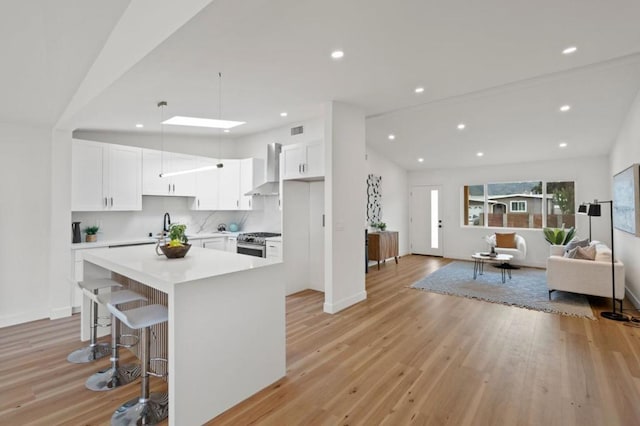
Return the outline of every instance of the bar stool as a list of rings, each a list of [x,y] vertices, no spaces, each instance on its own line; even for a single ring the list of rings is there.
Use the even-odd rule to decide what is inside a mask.
[[[72,363],[88,363],[106,356],[110,353],[110,344],[106,343],[97,343],[97,334],[96,330],[98,326],[107,326],[98,323],[98,303],[96,297],[101,289],[122,287],[122,285],[111,279],[93,279],[80,282],[78,284],[85,294],[93,300],[90,306],[90,319],[91,323],[90,330],[90,344],[86,347],[78,349],[68,355],[67,360]]]
[[[161,377],[162,376],[150,371],[149,365],[152,360],[150,356],[150,338],[151,326],[168,321],[168,308],[162,305],[149,305],[121,312],[114,304],[108,303],[107,307],[111,313],[131,329],[141,330],[141,359],[142,363],[141,382],[141,396],[125,403],[114,412],[111,421],[111,425],[155,424],[168,417],[168,393],[156,393],[150,394],[149,387],[149,376]],[[153,361],[166,361],[158,358]]]
[[[119,347],[125,347],[129,348],[136,344],[137,340],[131,344],[121,344],[121,337],[138,337],[131,335],[120,335],[120,320],[115,315],[111,314],[111,367],[97,372],[88,378],[85,385],[88,389],[95,391],[107,391],[127,384],[137,379],[140,375],[140,365],[136,364],[130,364],[122,366],[119,365]],[[103,305],[111,304],[115,306],[131,302],[140,301],[146,301],[147,297],[130,290],[122,290],[106,294],[99,294],[96,296],[97,302]]]

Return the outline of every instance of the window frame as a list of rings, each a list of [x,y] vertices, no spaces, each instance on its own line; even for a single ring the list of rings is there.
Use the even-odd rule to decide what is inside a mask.
[[[510,202],[509,211],[515,213],[525,213],[529,210],[527,210],[528,206],[526,200],[511,200]],[[514,203],[517,204],[522,203],[524,207],[524,209],[523,210],[517,209],[513,209]]]

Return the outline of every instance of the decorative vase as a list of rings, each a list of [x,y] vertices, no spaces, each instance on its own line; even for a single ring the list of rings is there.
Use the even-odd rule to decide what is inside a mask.
[[[97,235],[95,234],[87,234],[86,237],[86,242],[96,242],[97,240]]]
[[[497,256],[497,252],[495,250],[495,246],[491,245],[490,248],[489,258],[490,257],[495,257]]]
[[[564,255],[565,247],[564,245],[552,245],[554,244],[550,245],[550,256],[562,256]]]

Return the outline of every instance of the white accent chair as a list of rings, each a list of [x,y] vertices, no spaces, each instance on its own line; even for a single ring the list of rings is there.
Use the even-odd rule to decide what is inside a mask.
[[[495,251],[499,254],[507,254],[513,256],[513,261],[522,261],[525,259],[527,251],[526,240],[520,235],[516,234],[515,236],[516,248],[506,248],[496,247],[496,235],[492,234],[488,239],[489,244],[495,246]]]

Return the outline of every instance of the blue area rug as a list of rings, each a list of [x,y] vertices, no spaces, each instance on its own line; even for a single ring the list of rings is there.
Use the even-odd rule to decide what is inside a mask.
[[[551,294],[552,301],[548,299],[548,290],[546,284],[546,270],[523,268],[512,271],[512,279],[507,278],[504,285],[501,280],[501,270],[489,264],[485,264],[483,275],[478,275],[477,279],[473,280],[473,262],[453,261],[412,285],[413,288],[448,295],[459,296],[557,314],[595,319],[587,298],[583,295],[572,293],[557,291]]]

